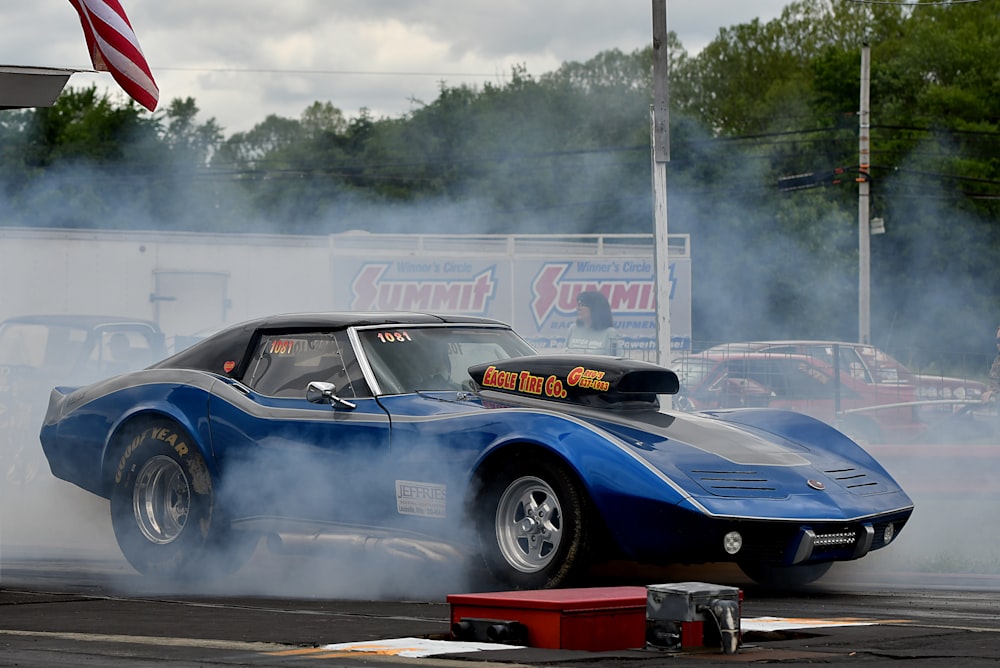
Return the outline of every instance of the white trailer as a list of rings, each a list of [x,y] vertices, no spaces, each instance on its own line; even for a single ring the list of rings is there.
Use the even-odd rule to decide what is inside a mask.
[[[609,297],[617,326],[635,356],[656,360],[656,296],[653,235],[389,235],[354,232],[321,236],[254,234],[229,234],[0,228],[0,320],[17,315],[52,313],[119,315],[157,321],[172,344],[242,319],[275,313],[334,310],[412,310],[475,314],[507,321],[539,348],[558,348],[575,316],[575,296],[585,289],[599,289]],[[691,331],[690,243],[688,235],[670,235],[670,301],[672,349],[690,349]]]

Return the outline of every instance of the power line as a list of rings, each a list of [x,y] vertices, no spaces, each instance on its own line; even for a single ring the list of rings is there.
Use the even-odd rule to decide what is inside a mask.
[[[396,76],[419,77],[497,77],[497,72],[486,73],[472,72],[422,72],[388,71],[336,70],[253,68],[241,68],[227,67],[223,68],[199,67],[156,67],[157,71],[214,72],[219,73],[256,74],[264,73],[269,74],[327,75],[368,76]]]

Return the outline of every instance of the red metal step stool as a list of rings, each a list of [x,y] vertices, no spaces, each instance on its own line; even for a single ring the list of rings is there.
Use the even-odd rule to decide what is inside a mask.
[[[516,591],[448,595],[447,600],[451,605],[451,620],[453,632],[465,621],[464,629],[495,621],[493,628],[514,622],[522,633],[526,631],[527,645],[531,647],[593,651],[606,651],[645,647],[647,591],[645,587],[623,586],[568,589]]]

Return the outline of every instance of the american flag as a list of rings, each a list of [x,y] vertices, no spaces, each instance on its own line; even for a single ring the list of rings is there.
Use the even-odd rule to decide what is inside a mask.
[[[110,72],[115,81],[135,100],[150,111],[155,109],[158,102],[159,92],[130,23],[118,0],[69,0],[79,14],[91,59],[96,70]]]

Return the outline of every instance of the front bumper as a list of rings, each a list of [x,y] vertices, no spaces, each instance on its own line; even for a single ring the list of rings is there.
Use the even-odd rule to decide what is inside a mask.
[[[742,548],[735,554],[724,556],[730,560],[746,563],[757,563],[780,566],[788,566],[831,561],[844,561],[858,559],[874,550],[883,548],[893,542],[908,520],[909,512],[886,517],[846,523],[790,524],[750,522],[731,522],[717,529],[720,536],[716,544],[722,546],[722,536],[733,531],[738,532],[743,540]]]

